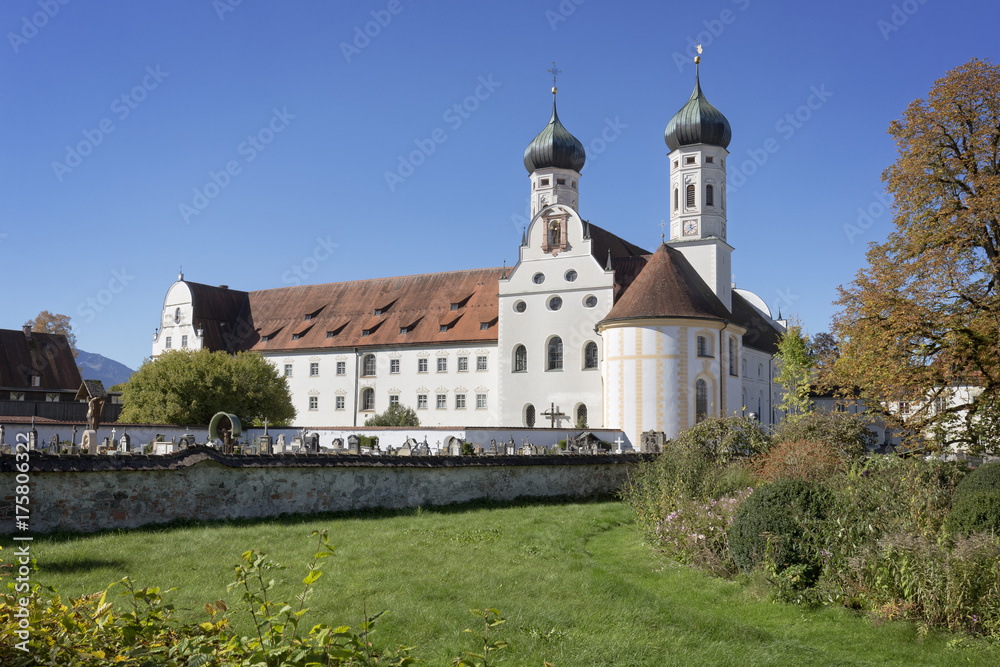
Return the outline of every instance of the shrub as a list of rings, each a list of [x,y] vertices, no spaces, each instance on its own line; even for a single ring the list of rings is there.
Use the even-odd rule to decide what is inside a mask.
[[[473,443],[467,442],[463,442],[461,446],[461,456],[470,456],[475,455],[475,449]]]
[[[792,417],[781,422],[777,427],[774,434],[774,441],[780,443],[805,441],[823,443],[837,450],[842,460],[847,461],[865,456],[875,443],[876,435],[869,427],[870,419],[865,416],[838,412],[814,411],[805,414]]]
[[[829,492],[821,486],[794,479],[783,479],[759,487],[738,510],[728,534],[730,551],[737,566],[747,572],[766,560],[772,562],[775,573],[793,565],[812,565],[815,551],[807,542],[809,537],[815,534],[815,524],[824,518],[830,501]]]
[[[956,503],[964,496],[983,491],[1000,492],[1000,462],[992,462],[980,466],[967,475],[957,487],[952,498],[952,504]]]
[[[857,582],[859,598],[870,610],[887,617],[903,616],[930,624],[944,626],[954,631],[963,630],[983,634],[996,638],[1000,637],[1000,541],[996,537],[979,534],[968,537],[959,537],[951,544],[929,537],[905,535],[893,535],[870,545],[850,561],[851,578]]]
[[[680,500],[676,508],[657,523],[655,530],[655,544],[679,561],[697,566],[719,575],[733,574],[732,560],[729,555],[728,530],[738,509],[754,490],[748,487],[735,494],[711,500]]]
[[[768,452],[755,459],[753,463],[753,471],[762,482],[771,482],[781,479],[797,479],[809,482],[819,482],[827,480],[842,466],[841,458],[834,449],[822,443],[806,441],[778,443]]]
[[[1000,491],[979,491],[974,493],[962,495],[953,505],[945,524],[946,531],[953,533],[969,534],[979,532],[990,532],[995,535],[1000,535]]]

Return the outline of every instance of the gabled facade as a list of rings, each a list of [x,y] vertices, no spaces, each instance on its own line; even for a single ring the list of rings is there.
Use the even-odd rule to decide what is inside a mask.
[[[725,159],[731,134],[727,119],[706,101],[698,80],[690,100],[669,123],[665,136],[670,151],[671,239],[651,253],[580,217],[581,172],[586,158],[582,144],[560,123],[554,90],[551,120],[525,150],[524,164],[529,176],[532,218],[524,233],[515,266],[245,292],[189,282],[181,277],[168,289],[153,346],[154,357],[170,349],[256,350],[265,356],[289,382],[299,426],[361,426],[366,418],[396,403],[414,408],[426,426],[512,426],[622,429],[633,444],[644,430],[659,430],[671,437],[705,417],[755,413],[764,424],[776,421],[773,359],[780,327],[759,297],[731,286],[731,248],[726,241]]]
[[[64,335],[33,332],[26,326],[21,330],[0,329],[0,400],[38,402],[62,402],[73,401],[82,381],[71,347]]]

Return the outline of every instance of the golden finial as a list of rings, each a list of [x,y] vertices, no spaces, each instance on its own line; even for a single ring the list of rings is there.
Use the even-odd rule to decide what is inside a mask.
[[[696,47],[698,55],[694,58],[695,65],[696,64],[700,64],[700,59],[701,61],[700,55],[703,51],[702,45],[699,43]]]

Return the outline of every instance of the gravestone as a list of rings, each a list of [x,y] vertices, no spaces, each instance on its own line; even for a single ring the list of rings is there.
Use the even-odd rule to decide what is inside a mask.
[[[97,454],[98,446],[99,443],[96,431],[88,429],[83,432],[80,447],[81,452],[92,455]]]
[[[48,444],[48,450],[47,450],[49,454],[59,454],[60,452],[59,438],[58,435],[54,435],[50,440]]]
[[[456,438],[452,437],[447,447],[447,452],[449,456],[461,456],[462,452],[462,443]]]
[[[332,445],[335,450],[344,449],[344,440],[341,438],[333,438]]]
[[[306,438],[307,446],[308,451],[312,453],[318,453],[320,449],[320,438],[319,434],[314,432]]]
[[[512,437],[505,445],[504,453],[507,455],[516,455],[517,451],[516,445]]]
[[[360,455],[360,439],[357,435],[351,434],[347,440],[347,446],[348,454]]]
[[[284,453],[286,446],[286,437],[284,433],[278,435],[274,451],[278,453]]]
[[[5,426],[2,424],[0,424],[0,447],[1,447],[6,444],[5,441]]]
[[[538,455],[538,450],[535,445],[529,442],[522,449],[522,454],[527,455]]]
[[[473,449],[474,453],[474,454],[478,456],[483,454],[484,453],[484,449],[481,444],[477,443],[476,443]]]
[[[265,432],[266,433],[257,437],[257,452],[262,455],[269,455],[273,453],[273,438]]]
[[[124,430],[119,442],[118,449],[121,454],[133,454],[133,448],[131,436],[129,436]]]
[[[665,433],[661,431],[649,431],[641,432],[640,439],[640,453],[660,453],[665,445],[666,439]]]
[[[412,450],[409,438],[400,449],[396,453],[396,455],[401,456],[406,456],[408,457],[412,455]]]
[[[38,448],[38,432],[33,426],[28,432],[28,446],[29,450],[34,450]]]

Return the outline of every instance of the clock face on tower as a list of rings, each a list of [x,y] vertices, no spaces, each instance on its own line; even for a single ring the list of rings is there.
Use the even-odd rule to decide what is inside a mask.
[[[684,222],[683,227],[683,235],[687,236],[697,235],[697,222],[693,220],[689,220]]]

